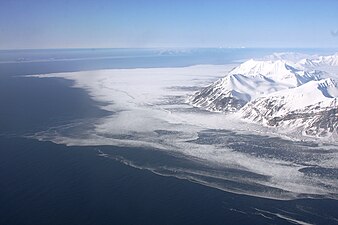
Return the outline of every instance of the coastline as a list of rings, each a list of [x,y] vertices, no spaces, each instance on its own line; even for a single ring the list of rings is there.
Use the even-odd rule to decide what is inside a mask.
[[[104,153],[119,157],[124,154],[151,159],[161,164],[166,160],[161,153],[141,155],[145,152],[137,148],[126,148],[107,146],[84,147],[59,145],[46,141],[39,141],[21,137],[59,124],[61,118],[65,118],[64,122],[70,122],[77,119],[96,118],[106,113],[100,109],[99,104],[91,99],[87,92],[78,88],[71,88],[73,83],[59,79],[27,79],[20,77],[12,77],[7,80],[3,78],[1,91],[6,94],[0,99],[7,107],[1,117],[3,133],[0,137],[0,168],[0,179],[4,181],[0,185],[0,200],[5,203],[0,206],[1,212],[0,223],[9,224],[35,224],[39,223],[58,224],[91,224],[95,223],[106,224],[114,223],[127,224],[250,224],[292,223],[295,219],[298,223],[319,224],[336,223],[338,216],[336,211],[338,200],[322,199],[303,199],[282,201],[235,194],[198,184],[185,179],[167,176],[161,176],[144,169],[135,169],[120,162],[99,156],[98,147]],[[13,131],[5,130],[10,127]]]

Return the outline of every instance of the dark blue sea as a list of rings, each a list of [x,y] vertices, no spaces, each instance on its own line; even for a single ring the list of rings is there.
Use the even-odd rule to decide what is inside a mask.
[[[94,120],[112,114],[99,107],[101,103],[93,101],[85,90],[73,87],[71,81],[59,78],[33,79],[23,76],[28,75],[103,69],[124,68],[178,67],[202,64],[222,64],[254,57],[260,57],[276,52],[329,53],[336,52],[330,49],[192,49],[188,51],[180,49],[66,49],[62,50],[16,50],[0,51],[0,224],[8,225],[49,224],[163,224],[321,224],[338,224],[338,201],[333,198],[312,198],[306,197],[289,200],[278,200],[232,193],[168,174],[164,176],[141,167],[155,164],[170,165],[177,164],[192,168],[198,166],[183,158],[178,159],[173,155],[140,147],[133,148],[110,146],[68,146],[47,141],[40,141],[31,137],[32,134],[79,120]],[[138,164],[131,166],[120,159],[127,159]],[[334,170],[329,172],[338,179],[338,172]],[[102,152],[111,156],[102,158]],[[247,137],[253,143],[256,138]]]

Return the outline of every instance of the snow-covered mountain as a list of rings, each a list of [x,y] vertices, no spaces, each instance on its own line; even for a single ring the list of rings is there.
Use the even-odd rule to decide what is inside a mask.
[[[241,108],[248,102],[263,94],[272,92],[288,88],[288,86],[284,85],[278,84],[272,80],[260,75],[254,77],[250,77],[240,74],[230,74],[224,78],[217,81],[211,85],[205,88],[191,96],[190,101],[194,106],[201,107],[211,111],[235,111]]]
[[[259,98],[245,105],[239,112],[243,118],[244,118],[270,126],[281,126],[291,128],[296,128],[304,133],[308,135],[323,136],[328,134],[326,133],[338,132],[338,84],[333,80],[329,78],[318,81],[311,81],[299,87],[287,90],[280,91]]]
[[[311,80],[317,80],[321,78],[320,75],[314,72],[309,72],[302,70],[296,68],[292,66],[285,61],[281,60],[271,61],[272,60],[266,61],[259,61],[251,59],[243,63],[237,67],[232,70],[229,74],[241,74],[249,77],[253,77],[261,75],[276,82],[287,85],[291,87],[296,87],[305,83]]]
[[[232,70],[223,78],[219,80],[191,96],[188,101],[193,105],[212,111],[231,112],[236,112],[244,119],[270,126],[283,127],[301,130],[303,134],[319,136],[323,136],[334,133],[338,133],[338,87],[337,82],[333,79],[337,76],[317,69],[319,67],[325,65],[333,66],[338,65],[338,53],[330,56],[322,56],[311,59],[304,59],[295,64],[290,63],[284,60],[248,60]]]
[[[305,58],[299,61],[298,64],[305,67],[310,67],[327,66],[338,66],[338,53],[337,53],[333,55],[323,56],[319,56],[315,58],[311,59],[307,58]]]
[[[313,80],[317,80],[321,79],[322,74],[317,71],[313,71],[309,72],[300,70],[289,65],[284,61],[280,60],[274,61],[265,61],[249,60],[230,71],[228,75],[196,93],[190,98],[190,102],[195,106],[204,108],[213,111],[235,111],[241,108],[248,102],[253,100],[262,95],[267,94],[286,89],[293,88]]]

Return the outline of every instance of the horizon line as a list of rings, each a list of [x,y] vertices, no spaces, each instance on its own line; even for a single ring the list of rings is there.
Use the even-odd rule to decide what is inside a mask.
[[[74,47],[46,48],[16,48],[0,49],[0,51],[10,51],[31,50],[86,50],[93,50],[114,49],[338,49],[338,45],[337,47],[312,47],[314,46],[308,47],[261,47],[257,46],[259,47]]]

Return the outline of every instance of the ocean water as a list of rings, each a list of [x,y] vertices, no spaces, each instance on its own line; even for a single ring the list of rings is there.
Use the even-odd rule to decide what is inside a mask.
[[[292,198],[283,190],[248,181],[269,181],[269,177],[238,168],[230,167],[223,168],[222,163],[216,164],[197,157],[189,157],[181,152],[159,151],[146,145],[126,146],[112,143],[78,144],[71,146],[60,137],[74,137],[88,140],[88,130],[94,130],[98,120],[111,117],[115,113],[105,109],[105,102],[96,101],[85,89],[78,86],[74,89],[75,80],[66,80],[60,77],[41,79],[26,77],[22,75],[47,74],[60,72],[91,71],[102,69],[114,69],[183,67],[204,64],[227,64],[282,51],[295,51],[305,53],[331,53],[335,50],[321,49],[173,49],[77,49],[73,50],[36,50],[0,51],[0,101],[2,106],[0,113],[0,224],[288,224],[338,224],[336,189],[335,182],[338,178],[337,167],[326,168],[318,165],[314,158],[320,155],[323,162],[338,150],[331,146],[322,146],[309,142],[304,143],[285,140],[275,137],[239,133],[229,130],[210,129],[199,131],[196,139],[188,141],[195,145],[204,146],[206,152],[212,143],[225,148],[231,146],[232,154],[227,156],[238,156],[235,152],[260,158],[273,158],[282,162],[312,164],[303,168],[301,172],[325,181],[324,186],[329,191],[316,195],[300,194]],[[155,143],[160,140],[166,144],[163,140],[177,136],[173,130],[157,129],[154,137],[149,138],[136,133],[124,133],[118,136],[102,132],[100,138],[135,141],[147,139],[148,142]],[[180,102],[179,98],[171,98],[170,104]],[[278,195],[287,197],[282,200],[275,199]],[[197,112],[201,115],[207,112]]]

